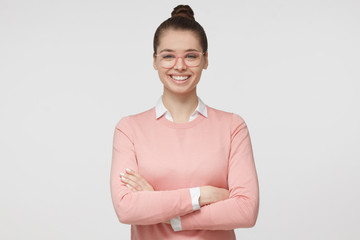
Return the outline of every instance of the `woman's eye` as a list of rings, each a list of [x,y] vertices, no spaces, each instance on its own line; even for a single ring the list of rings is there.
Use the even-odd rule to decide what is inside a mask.
[[[198,55],[194,54],[189,54],[185,56],[187,57],[186,58],[190,59],[194,59],[198,58]]]
[[[162,58],[165,59],[171,59],[175,57],[172,55],[163,55]]]

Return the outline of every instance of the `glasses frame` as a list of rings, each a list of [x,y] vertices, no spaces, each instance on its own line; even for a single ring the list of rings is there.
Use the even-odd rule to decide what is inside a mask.
[[[201,58],[203,55],[204,57],[206,53],[205,52],[195,51],[188,51],[182,54],[178,54],[171,52],[167,52],[173,54],[177,57],[176,58],[174,64],[170,67],[165,67],[161,66],[162,68],[169,69],[173,68],[177,63],[177,62],[180,57],[185,65],[186,66],[190,68],[195,67],[197,67],[201,65],[201,60],[199,64],[195,66],[191,66],[187,65],[185,60],[184,59],[185,55],[189,54],[190,53],[196,53],[200,54]],[[154,56],[156,57],[160,55],[160,54],[155,53]]]

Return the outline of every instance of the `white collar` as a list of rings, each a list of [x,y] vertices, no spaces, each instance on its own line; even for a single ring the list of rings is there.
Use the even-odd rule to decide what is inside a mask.
[[[163,106],[162,96],[163,95],[161,95],[156,104],[156,120],[168,111],[164,105]],[[202,100],[198,96],[198,105],[194,112],[195,113],[197,111],[203,115],[203,116],[207,117],[207,111],[206,106]]]

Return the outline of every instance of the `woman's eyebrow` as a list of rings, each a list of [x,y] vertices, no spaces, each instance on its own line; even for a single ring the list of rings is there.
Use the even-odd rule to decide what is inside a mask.
[[[165,52],[176,52],[174,50],[170,49],[164,49],[162,50],[158,53]],[[188,49],[184,51],[186,52],[195,51],[199,52],[199,50],[195,49]]]
[[[170,49],[164,49],[160,51],[160,53],[163,52],[176,52],[174,50]]]
[[[199,50],[195,49],[189,49],[185,51],[187,52],[192,51],[196,51],[201,52]]]

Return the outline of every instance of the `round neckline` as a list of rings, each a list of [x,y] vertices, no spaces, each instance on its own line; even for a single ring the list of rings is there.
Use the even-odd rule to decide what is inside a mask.
[[[169,120],[163,115],[157,119],[156,118],[156,111],[155,106],[153,109],[154,117],[156,120],[165,125],[172,128],[181,128],[179,129],[189,128],[194,126],[198,123],[205,119],[206,117],[199,113],[197,117],[191,121],[184,123],[176,123]],[[205,103],[205,107],[207,108],[207,113],[209,113],[208,108],[208,107]]]

